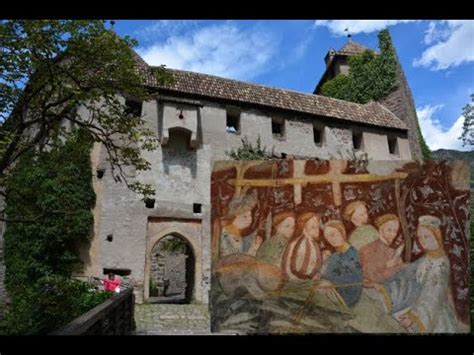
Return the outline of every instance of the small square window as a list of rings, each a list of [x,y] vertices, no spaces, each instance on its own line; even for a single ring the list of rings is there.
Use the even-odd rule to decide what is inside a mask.
[[[314,143],[317,145],[321,146],[323,142],[323,136],[324,128],[313,126],[313,133]]]
[[[236,133],[240,132],[240,112],[233,110],[227,110],[226,117],[226,132],[232,133]]]
[[[152,209],[153,208],[154,208],[155,203],[155,199],[147,198],[145,201],[146,208]]]
[[[352,136],[353,142],[353,147],[356,151],[357,150],[361,149],[362,143],[362,132],[353,132]]]
[[[393,155],[397,155],[398,153],[398,142],[397,137],[388,137],[388,139],[389,153]]]
[[[197,203],[193,203],[193,213],[196,214],[201,214],[202,212],[202,204]]]
[[[125,105],[126,106],[125,110],[125,114],[128,116],[136,117],[140,117],[142,112],[142,102],[137,101],[133,100],[126,100]]]
[[[115,275],[124,276],[128,276],[132,273],[131,269],[112,268],[104,268],[103,270],[103,274],[106,275],[110,275],[108,274],[112,273]]]
[[[274,138],[280,138],[278,139],[284,138],[285,134],[285,124],[284,120],[272,118],[272,133]]]

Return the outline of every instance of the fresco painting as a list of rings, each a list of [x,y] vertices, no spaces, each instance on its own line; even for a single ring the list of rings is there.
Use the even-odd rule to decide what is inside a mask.
[[[295,333],[469,333],[469,163],[462,161],[371,161],[271,160],[267,161],[223,161],[215,163],[211,179],[212,258],[211,315],[212,332],[248,334]]]

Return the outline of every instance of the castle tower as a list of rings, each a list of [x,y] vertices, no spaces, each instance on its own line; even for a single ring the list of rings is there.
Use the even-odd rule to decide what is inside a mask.
[[[418,117],[417,117],[415,103],[401,64],[395,50],[398,72],[398,77],[397,84],[394,90],[386,96],[377,101],[403,121],[409,127],[408,137],[411,153],[413,159],[422,159],[422,153],[419,141]],[[326,68],[313,93],[320,94],[322,86],[324,83],[332,79],[339,74],[347,75],[349,71],[348,57],[354,55],[362,54],[368,48],[350,39],[338,52],[331,48],[325,57]]]

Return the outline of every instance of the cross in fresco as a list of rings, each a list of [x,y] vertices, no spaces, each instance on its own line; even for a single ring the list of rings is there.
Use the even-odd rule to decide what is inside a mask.
[[[389,180],[395,180],[398,186],[400,179],[406,178],[409,174],[401,172],[396,172],[389,175],[359,174],[343,174],[347,167],[347,160],[330,161],[330,170],[328,173],[319,175],[304,175],[304,169],[306,161],[300,160],[294,160],[294,174],[292,178],[260,179],[245,179],[240,177],[236,179],[229,179],[228,183],[240,189],[242,186],[255,187],[279,187],[287,185],[293,185],[294,189],[294,199],[296,206],[302,202],[302,187],[308,184],[332,184],[332,191],[335,206],[342,206],[342,198],[341,183],[352,182],[379,182]]]

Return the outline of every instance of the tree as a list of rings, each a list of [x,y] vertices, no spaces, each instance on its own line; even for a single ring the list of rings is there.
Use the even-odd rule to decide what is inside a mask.
[[[474,94],[471,94],[471,103],[467,104],[463,109],[463,113],[464,121],[463,125],[462,134],[459,138],[463,141],[463,146],[467,146],[474,147]]]
[[[150,165],[141,155],[142,150],[154,150],[157,145],[155,134],[144,126],[144,121],[138,112],[128,111],[123,97],[142,102],[151,99],[152,92],[145,86],[144,77],[153,75],[161,85],[171,81],[171,77],[163,66],[152,69],[145,65],[138,66],[140,60],[132,49],[138,42],[127,36],[122,38],[106,27],[105,21],[66,20],[0,20],[0,27],[0,185],[3,186],[6,173],[25,152],[38,151],[54,143],[54,137],[67,137],[70,133],[65,127],[83,128],[89,132],[93,140],[105,146],[113,177],[117,181],[123,181],[130,188],[147,196],[154,193],[152,187],[129,179],[133,177],[126,168],[137,171],[150,169]]]

